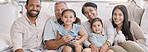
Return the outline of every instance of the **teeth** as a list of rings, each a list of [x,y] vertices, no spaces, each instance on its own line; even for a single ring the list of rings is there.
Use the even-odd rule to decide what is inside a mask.
[[[32,13],[36,14],[37,12],[36,11],[32,11]]]

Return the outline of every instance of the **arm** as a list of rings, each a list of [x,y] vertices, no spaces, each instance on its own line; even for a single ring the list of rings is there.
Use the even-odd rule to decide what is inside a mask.
[[[60,40],[61,38],[61,36],[58,32],[57,30],[57,36],[56,41]]]
[[[54,21],[53,23],[51,18],[50,20],[48,20],[45,26],[43,38],[44,40],[43,41],[45,44],[47,49],[50,50],[55,50],[61,46],[62,44],[63,46],[62,40],[55,41],[56,39],[56,34],[57,36],[56,32],[57,33],[56,29],[53,28],[57,28],[56,24],[54,24]],[[55,26],[54,27],[54,25],[55,25]]]
[[[16,52],[23,52],[22,43],[22,34],[23,32],[21,27],[23,27],[18,23],[17,22],[19,21],[15,21],[12,26],[11,29],[11,30],[10,34],[13,47],[13,51]]]
[[[145,38],[144,33],[140,27],[136,22],[131,21],[130,31],[133,32],[134,36],[136,40],[135,41],[139,43],[141,43],[145,45],[146,41],[146,36]]]
[[[81,44],[86,40],[86,36],[80,28],[79,35],[82,37],[78,40],[79,42]]]
[[[91,44],[88,40],[89,35],[86,28],[87,28],[85,25],[85,23],[82,23],[81,26],[82,31],[83,31],[87,38],[86,39],[83,43],[84,43],[84,46],[88,48]]]
[[[114,36],[114,31],[111,21],[106,21],[104,24],[104,28],[108,37],[108,39],[106,43],[108,46],[111,46],[114,40],[115,34]]]

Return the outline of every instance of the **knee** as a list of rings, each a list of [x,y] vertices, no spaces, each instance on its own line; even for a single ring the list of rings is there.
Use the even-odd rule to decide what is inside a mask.
[[[111,48],[113,51],[114,52],[127,52],[125,49],[120,46],[114,46]]]
[[[72,48],[70,46],[66,46],[64,47],[62,52],[72,52]]]
[[[84,48],[82,52],[91,52],[91,49],[89,48],[85,48],[85,50]]]

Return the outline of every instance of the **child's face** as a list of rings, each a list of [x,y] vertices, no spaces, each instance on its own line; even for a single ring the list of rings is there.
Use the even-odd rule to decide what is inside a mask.
[[[76,18],[74,17],[74,13],[71,11],[66,11],[62,17],[61,19],[64,23],[66,25],[71,25],[74,21],[75,23]]]
[[[94,33],[101,34],[103,29],[103,26],[100,21],[95,21],[92,25],[92,29]]]

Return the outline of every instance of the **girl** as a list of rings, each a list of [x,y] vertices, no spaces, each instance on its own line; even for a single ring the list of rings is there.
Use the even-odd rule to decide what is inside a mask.
[[[90,26],[93,32],[89,38],[89,41],[94,45],[99,48],[100,51],[100,47],[107,41],[107,36],[102,34],[102,31],[104,27],[101,19],[99,18],[94,18],[92,21],[91,19]],[[110,49],[108,49],[107,52],[114,52]],[[104,50],[104,52],[105,52],[105,51]]]
[[[59,48],[60,50],[60,52],[72,52],[73,50],[72,49],[74,48],[74,52],[81,52],[82,48],[81,43],[82,45],[82,43],[86,38],[85,34],[83,33],[80,27],[80,25],[76,24],[78,20],[79,21],[78,19],[77,21],[76,14],[72,9],[67,9],[62,12],[61,22],[62,26],[57,29],[57,39],[55,40],[60,40],[62,37],[67,36],[68,36],[67,41],[68,41],[70,42],[64,45]]]

